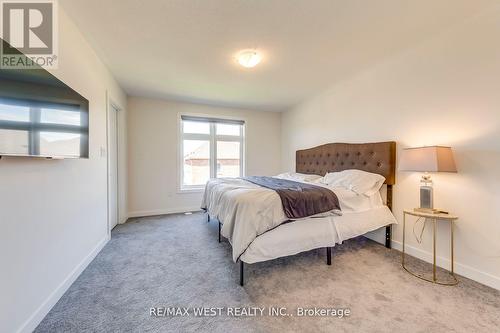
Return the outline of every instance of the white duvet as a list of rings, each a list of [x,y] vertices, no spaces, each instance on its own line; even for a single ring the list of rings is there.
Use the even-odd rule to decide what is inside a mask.
[[[238,178],[220,178],[210,180],[206,185],[201,207],[207,210],[210,215],[217,218],[223,224],[221,234],[228,239],[232,245],[232,255],[235,263],[257,237],[279,226],[288,219],[284,213],[279,195],[274,191]],[[343,213],[368,211],[373,208],[383,206],[379,192],[369,197],[357,194],[344,188],[329,188],[336,193]],[[336,213],[332,212],[326,215],[332,216]],[[304,221],[300,223],[308,223],[311,221]],[[315,183],[315,185],[328,186]]]
[[[240,258],[243,262],[250,263],[260,262],[296,254],[314,249],[325,247],[332,247],[348,239],[359,236],[396,222],[394,217],[387,206],[380,206],[369,210],[357,212],[351,212],[345,213],[341,216],[333,216],[295,221],[290,223],[282,224],[280,227],[267,232],[254,240]]]

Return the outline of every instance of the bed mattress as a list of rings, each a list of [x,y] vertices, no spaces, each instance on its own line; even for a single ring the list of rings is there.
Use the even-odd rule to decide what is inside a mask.
[[[346,235],[353,234],[348,231],[361,229],[362,233],[354,233],[351,237],[373,230],[357,226],[355,222],[345,222],[347,227],[343,226],[343,221],[356,220],[357,216],[369,218],[371,223],[375,224],[377,228],[395,222],[391,212],[383,205],[381,194],[377,192],[370,196],[360,195],[350,190],[344,188],[328,187],[337,194],[342,212],[333,211],[323,214],[287,222],[289,220],[285,215],[280,197],[276,192],[241,179],[220,178],[211,180],[207,183],[201,207],[207,210],[210,215],[217,218],[222,224],[221,234],[232,244],[232,255],[235,262],[240,258],[247,262],[267,260],[257,258],[271,256],[269,259],[276,257],[263,247],[251,251],[262,254],[245,260],[244,253],[258,245],[257,238],[266,239],[277,234],[282,231],[291,232],[285,236],[275,236],[278,238],[299,237],[301,233],[308,236],[294,245],[294,240],[290,240],[290,247],[283,247],[293,252],[284,254],[289,255],[316,247],[331,246],[344,239]],[[350,215],[350,213],[358,213],[372,211],[372,213]],[[303,225],[299,231],[299,221]],[[319,186],[328,186],[314,183]],[[316,241],[321,238],[320,244]],[[379,210],[375,208],[386,208]]]
[[[240,259],[247,263],[254,263],[291,255],[310,250],[323,247],[332,247],[348,239],[362,235],[377,229],[397,222],[393,215],[387,206],[380,206],[375,208],[358,212],[349,212],[345,213],[341,216],[331,216],[319,218],[310,218],[306,220],[299,220],[284,224],[257,237],[248,247],[245,252],[241,255]]]

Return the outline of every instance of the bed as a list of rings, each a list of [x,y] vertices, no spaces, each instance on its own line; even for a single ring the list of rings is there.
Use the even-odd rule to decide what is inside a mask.
[[[345,240],[362,235],[374,230],[385,228],[385,246],[391,248],[391,225],[397,223],[391,212],[392,206],[392,187],[395,183],[396,142],[379,142],[358,144],[340,143],[331,143],[296,152],[296,173],[323,176],[328,173],[349,170],[360,170],[383,176],[385,180],[383,190],[363,197],[343,188],[330,189],[337,195],[341,207],[340,211],[310,217],[291,219],[284,212],[284,207],[277,192],[245,179],[218,179],[209,181],[206,186],[202,204],[202,208],[207,211],[207,220],[214,216],[219,222],[219,243],[222,236],[228,239],[232,246],[233,260],[240,263],[240,285],[244,285],[244,265],[279,258],[318,248],[326,248],[327,264],[331,266],[331,248]],[[305,187],[310,183],[319,186],[325,186],[309,180],[301,180]],[[386,200],[381,196],[382,191]]]

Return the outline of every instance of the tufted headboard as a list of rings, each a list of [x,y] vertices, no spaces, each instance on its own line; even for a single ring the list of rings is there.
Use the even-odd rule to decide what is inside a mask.
[[[357,144],[343,143],[332,143],[326,144],[312,148],[296,151],[296,172],[310,174],[317,174],[324,175],[328,172],[340,171],[348,169],[357,169],[379,174],[385,177],[387,185],[395,185],[396,156],[396,142],[390,142],[368,143]]]

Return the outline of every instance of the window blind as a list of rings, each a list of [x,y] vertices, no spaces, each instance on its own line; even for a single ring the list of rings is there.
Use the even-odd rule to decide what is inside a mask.
[[[219,118],[203,117],[195,116],[181,115],[181,119],[184,121],[189,121],[211,123],[227,124],[240,125],[244,125],[246,121],[240,120],[227,119]]]

